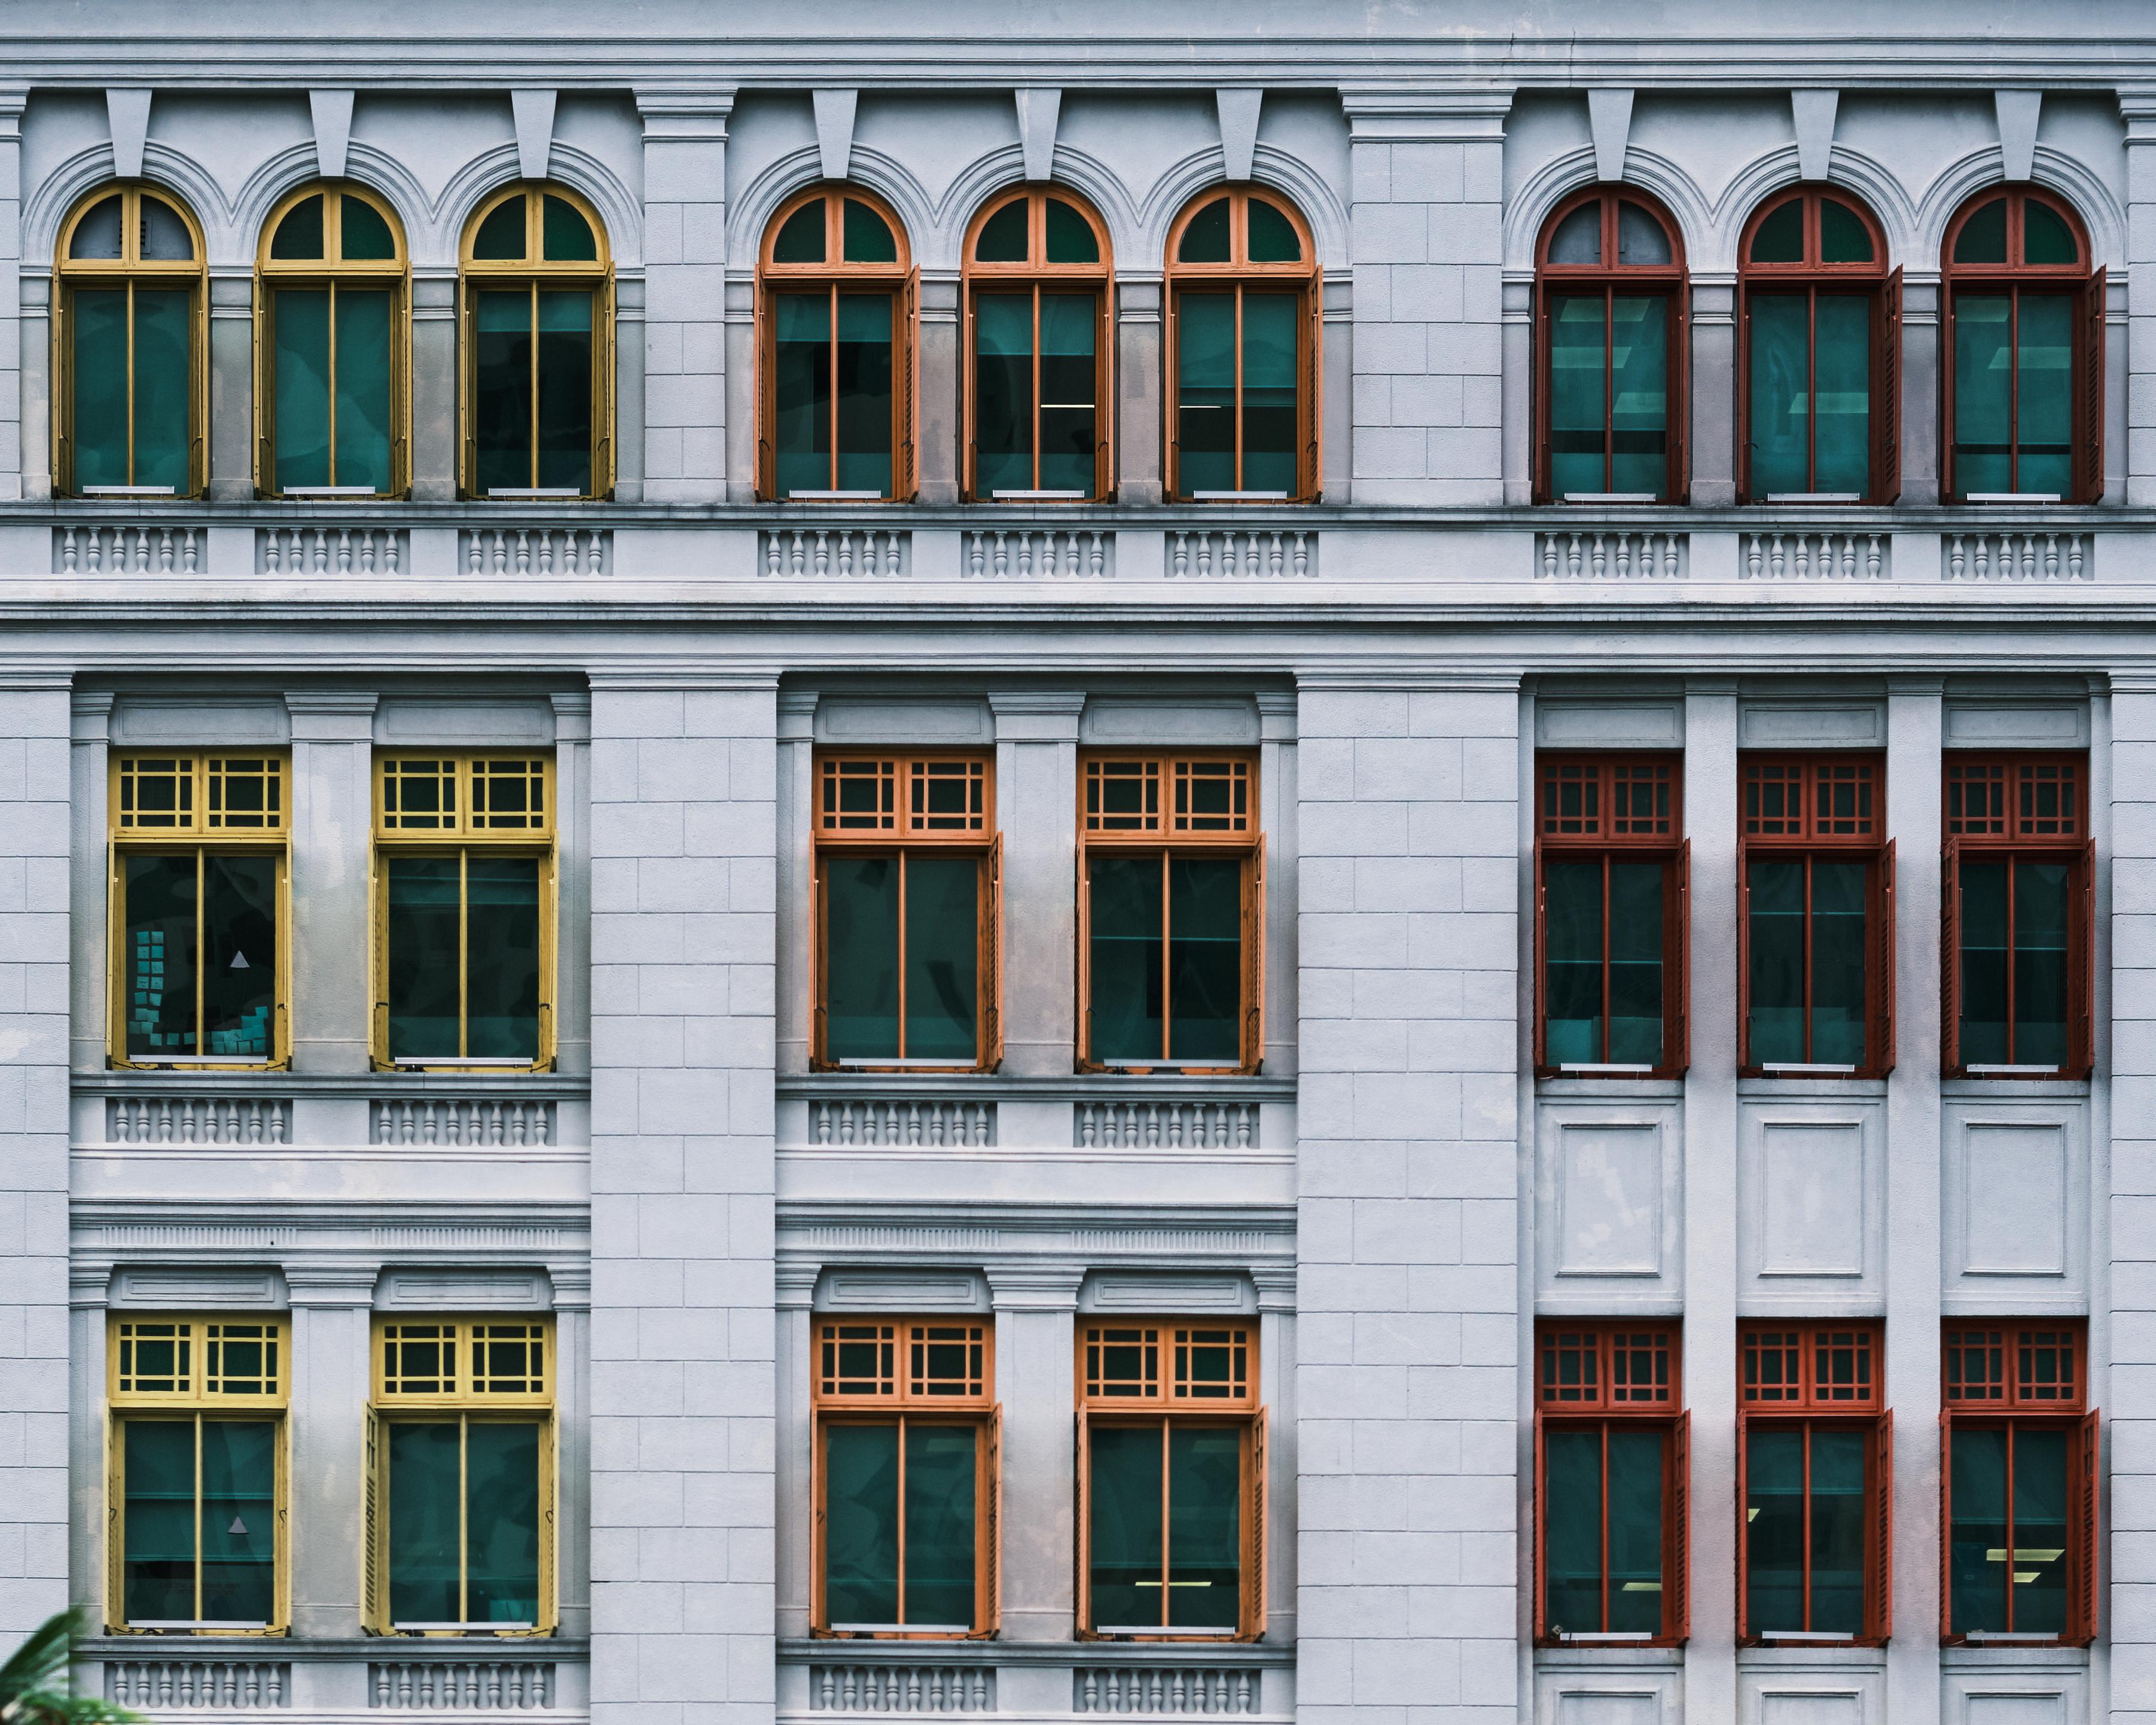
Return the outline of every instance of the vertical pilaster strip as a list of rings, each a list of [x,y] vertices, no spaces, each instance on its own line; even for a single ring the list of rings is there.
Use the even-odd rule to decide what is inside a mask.
[[[1735,502],[1737,481],[1734,463],[1738,433],[1735,426],[1738,331],[1735,326],[1735,279],[1733,272],[1692,270],[1689,275],[1692,377],[1684,400],[1671,399],[1673,411],[1692,417],[1687,441],[1689,501],[1704,506],[1728,506]]]
[[[778,759],[776,797],[778,922],[781,951],[797,956],[812,952],[815,902],[814,839],[814,723],[819,696],[813,690],[787,689],[777,697]],[[776,978],[778,1070],[793,1075],[808,1070],[812,1028],[814,980],[807,964],[793,961]]]
[[[989,1262],[986,1272],[994,1312],[996,1392],[1003,1408],[1002,1605],[1004,1640],[1029,1642],[1067,1642],[1075,1627],[1075,1503],[1070,1485],[1075,1442],[1074,1361],[1075,1316],[1083,1272],[1077,1266],[1022,1261]],[[1070,1707],[1068,1673],[1051,1667],[1035,1672],[1005,1670],[998,1685],[1025,1684],[1031,1691],[998,1692],[998,1704],[1003,1711],[1045,1715]]]
[[[1160,506],[1166,492],[1163,388],[1164,279],[1159,259],[1142,258],[1126,260],[1119,257],[1114,301],[1116,410],[1114,476],[1116,501],[1142,508]]]
[[[292,768],[288,803],[291,824],[290,1017],[295,1071],[355,1074],[369,1070],[374,999],[372,971],[353,975],[352,956],[370,954],[373,716],[379,697],[371,691],[295,691],[285,695],[292,734]]]
[[[644,126],[644,237],[642,497],[654,502],[704,503],[725,501],[726,480],[726,162],[728,119],[735,97],[731,87],[639,90],[636,100]]]
[[[35,463],[27,459],[23,424],[23,329],[21,316],[21,124],[28,91],[20,86],[0,86],[0,501],[13,501],[25,495],[24,467]]]
[[[1085,696],[1081,692],[1049,690],[992,692],[996,740],[996,803],[1004,842],[1003,1017],[1005,1057],[1003,1070],[1014,1076],[1050,1076],[1068,1071],[1076,1031],[1075,999],[1075,874],[1073,839],[1077,817],[1076,750]]]
[[[2144,285],[2140,293],[2129,293],[2126,362],[2128,368],[2125,422],[2125,502],[2137,506],[2156,502],[2156,396],[2141,391],[2138,379],[2156,367],[2156,301]],[[2119,105],[2125,127],[2128,265],[2129,276],[2138,274],[2143,280],[2156,266],[2156,88],[2119,91]],[[2106,465],[2115,469],[2123,465],[2117,453],[2108,455]]]
[[[414,266],[412,286],[411,433],[410,470],[413,501],[422,502],[449,502],[457,496],[461,479],[461,453],[458,446],[459,342],[457,327],[457,275],[454,265]]]
[[[215,501],[241,502],[252,501],[255,493],[254,455],[254,280],[251,265],[212,267],[208,284],[209,331],[208,476],[209,497]]]
[[[364,1438],[359,1414],[369,1399],[370,1329],[377,1271],[327,1252],[311,1262],[305,1255],[287,1256],[283,1266],[291,1299],[290,1455],[293,1479],[307,1482],[297,1502],[304,1512],[289,1516],[294,1635],[349,1635],[359,1620]],[[365,1705],[361,1672],[354,1671],[338,1703],[357,1707]]]

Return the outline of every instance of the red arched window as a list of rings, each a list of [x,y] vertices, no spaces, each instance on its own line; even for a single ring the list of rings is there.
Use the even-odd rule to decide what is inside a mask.
[[[2102,495],[2105,271],[2092,269],[2087,231],[2063,202],[2031,187],[1994,187],[1969,200],[1948,228],[1943,257],[1943,497],[1948,501],[2007,496],[2093,503]]]
[[[1682,501],[1686,490],[1685,413],[1688,319],[1683,250],[1674,221],[1635,187],[1602,186],[1584,190],[1561,203],[1546,224],[1537,249],[1536,495],[1538,501]]]
[[[1766,200],[1747,223],[1739,252],[1738,312],[1739,487],[1743,501],[1892,502],[1899,493],[1900,271],[1887,274],[1885,235],[1871,213],[1843,191],[1810,186],[1790,188]]]

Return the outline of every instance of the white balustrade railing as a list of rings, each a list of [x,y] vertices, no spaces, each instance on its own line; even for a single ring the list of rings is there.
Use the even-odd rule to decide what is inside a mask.
[[[1747,580],[1885,580],[1892,578],[1892,534],[1875,531],[1793,530],[1748,531],[1743,535],[1738,576]]]
[[[401,578],[412,572],[408,530],[384,526],[303,526],[259,527],[255,535],[255,567],[257,574]]]
[[[53,528],[53,570],[54,574],[204,573],[207,568],[208,530],[192,525],[130,524],[65,526]]]
[[[983,529],[966,532],[960,575],[965,579],[1107,579],[1115,576],[1115,533],[1090,529]]]
[[[942,1100],[846,1100],[810,1103],[808,1135],[814,1146],[916,1147],[986,1147],[996,1142],[996,1106],[994,1102]]]
[[[107,1142],[128,1145],[282,1145],[290,1141],[291,1104],[290,1098],[153,1096],[108,1096],[105,1106]]]
[[[848,1713],[970,1713],[994,1712],[996,1706],[996,1674],[993,1667],[980,1665],[942,1665],[927,1663],[856,1665],[818,1663],[809,1669],[809,1701],[812,1712]]]
[[[1535,536],[1534,576],[1539,579],[1687,579],[1689,575],[1689,533],[1662,529],[1578,529],[1543,531]]]
[[[1073,1671],[1073,1711],[1081,1714],[1116,1714],[1166,1717],[1212,1715],[1255,1715],[1262,1710],[1262,1671],[1251,1667],[1133,1665],[1114,1666],[1079,1666]]]
[[[225,1712],[285,1708],[291,1705],[290,1665],[275,1661],[223,1659],[150,1658],[107,1660],[104,1666],[105,1700],[121,1707],[156,1712],[180,1709],[212,1709]]]
[[[459,536],[459,569],[466,577],[487,578],[607,576],[612,572],[613,536],[611,530],[561,527],[517,527],[504,526],[461,529]]]
[[[459,1659],[372,1662],[368,1666],[368,1704],[377,1709],[401,1711],[529,1711],[553,1707],[557,1669],[553,1662]]]
[[[1260,1107],[1256,1102],[1081,1101],[1074,1106],[1074,1146],[1081,1148],[1249,1149],[1260,1147]]]
[[[1318,574],[1319,535],[1312,530],[1173,530],[1166,535],[1164,576],[1170,579],[1251,578],[1269,579],[1314,579]]]
[[[488,1098],[377,1097],[370,1101],[371,1141],[373,1144],[461,1147],[556,1147],[559,1141],[557,1108],[553,1101]]]
[[[760,578],[817,579],[905,578],[911,575],[911,533],[901,528],[844,527],[778,528],[758,533],[757,572]]]
[[[1941,579],[1947,581],[2062,582],[2094,579],[2094,536],[2084,531],[2014,531],[1942,533],[1941,536]]]

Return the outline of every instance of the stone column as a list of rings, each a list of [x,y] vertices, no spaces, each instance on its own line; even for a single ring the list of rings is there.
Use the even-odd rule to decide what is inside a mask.
[[[209,498],[216,501],[248,501],[254,497],[254,333],[253,275],[251,269],[213,266],[209,275],[208,430],[207,454]]]
[[[775,1409],[784,1412],[775,1422],[774,1492],[779,1533],[775,1566],[778,1634],[782,1637],[803,1638],[808,1635],[812,1594],[814,1512],[811,1490],[812,1393],[814,1368],[813,1326],[814,1296],[821,1267],[815,1260],[780,1262],[776,1267]]]
[[[644,278],[641,486],[644,499],[661,503],[706,503],[726,501],[727,476],[727,359],[726,332],[726,160],[728,119],[735,96],[731,87],[639,90],[635,100],[644,124]]]
[[[916,465],[920,502],[946,506],[957,502],[959,494],[959,393],[961,372],[958,284],[955,272],[922,272],[919,284],[918,362],[915,386],[916,408]]]
[[[2156,382],[2144,388],[2141,379],[2156,373],[2156,297],[2150,296],[2144,279],[2156,266],[2156,88],[2119,91],[2119,105],[2126,130],[2128,271],[2141,273],[2140,291],[2130,293],[2127,332],[2126,450],[2107,453],[2107,468],[2126,474],[2124,502],[2138,506],[2156,502]]]
[[[1294,1267],[1281,1263],[1252,1266],[1259,1312],[1260,1391],[1268,1414],[1267,1518],[1265,1531],[1267,1572],[1261,1579],[1268,1604],[1265,1641],[1277,1645],[1295,1645],[1299,1620],[1298,1477],[1301,1466],[1295,1363],[1297,1357],[1296,1291]]]
[[[1923,506],[1939,501],[1943,439],[1948,434],[1940,420],[1940,278],[1937,268],[1903,271],[1902,352],[1902,468],[1900,501]]]
[[[778,768],[776,783],[777,911],[780,951],[789,956],[776,977],[778,1070],[792,1075],[808,1072],[813,1012],[813,980],[807,960],[812,944],[808,919],[814,916],[814,728],[818,696],[815,691],[788,689],[778,696]]]
[[[1691,371],[1686,401],[1671,403],[1674,412],[1691,413],[1688,443],[1690,502],[1702,506],[1727,506],[1734,503],[1737,493],[1737,445],[1745,431],[1736,424],[1736,367],[1738,362],[1734,311],[1734,275],[1729,272],[1695,272],[1691,275]]]
[[[16,315],[0,319],[0,501],[11,501],[26,495],[26,469],[43,465],[43,452],[28,445],[24,434],[24,329],[22,319],[20,206],[21,194],[21,121],[28,92],[23,86],[0,86],[0,308]]]
[[[1076,748],[1084,693],[1048,690],[991,692],[997,745],[995,766],[998,820],[1003,836],[1003,1004],[1004,1074],[1049,1077],[1071,1072],[1076,1036],[1075,997]]]
[[[72,855],[70,867],[70,1067],[78,1072],[99,1072],[105,1069],[110,1014],[106,911],[109,887],[110,728],[116,696],[102,691],[77,693],[73,696],[70,753]]]
[[[590,918],[592,911],[590,782],[591,701],[588,691],[553,695],[556,786],[556,973],[554,1014],[557,1071],[568,1076],[588,1076],[590,1070]]]
[[[412,286],[411,425],[409,460],[413,498],[418,502],[439,502],[455,500],[460,480],[457,403],[460,388],[456,313],[457,282],[454,265],[414,268]]]
[[[1163,290],[1163,275],[1158,269],[1120,275],[1116,295],[1116,495],[1120,503],[1141,507],[1158,506],[1164,496]]]
[[[572,1265],[556,1262],[550,1269],[556,1323],[556,1430],[558,1514],[557,1534],[557,1576],[562,1635],[579,1638],[590,1635],[591,1524],[591,1429],[595,1409],[591,1393],[592,1316],[588,1261]]]
[[[1075,1266],[1015,1262],[988,1265],[987,1273],[995,1316],[996,1394],[1003,1407],[1002,1639],[1015,1642],[1068,1642],[1075,1628],[1074,1556],[1075,1548],[1073,1360],[1075,1315],[1083,1271]],[[1069,1709],[1068,1672],[1050,1666],[1034,1670],[1006,1668],[998,1683],[1014,1686],[998,1695],[999,1710],[1039,1715]]]
[[[341,1258],[309,1261],[305,1256],[288,1257],[284,1266],[291,1302],[290,1462],[295,1483],[290,1526],[291,1624],[295,1636],[353,1638],[360,1634],[359,1568],[354,1556],[361,1548],[364,1435],[360,1413],[370,1399],[370,1330],[377,1271]],[[353,1663],[349,1694],[314,1696],[316,1705],[366,1706],[362,1667]]]
[[[295,691],[285,695],[292,734],[290,968],[291,991],[289,1021],[296,1072],[362,1074],[369,1070],[374,993],[370,965],[372,722],[378,697],[371,691]],[[363,1122],[355,1115],[346,1142],[364,1142]],[[336,1106],[321,1098],[316,1108]]]

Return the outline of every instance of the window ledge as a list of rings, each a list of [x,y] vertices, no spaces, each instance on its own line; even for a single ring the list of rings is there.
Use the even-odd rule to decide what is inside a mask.
[[[1619,1666],[1627,1669],[1681,1669],[1685,1658],[1684,1647],[1631,1645],[1613,1642],[1537,1647],[1533,1660],[1537,1671],[1593,1670]]]
[[[2086,1079],[2050,1078],[1976,1077],[1943,1077],[1939,1091],[1943,1099],[1979,1101],[1994,1103],[2040,1099],[2087,1099],[2092,1093],[2092,1081]]]
[[[1847,1076],[1822,1076],[1815,1077],[1780,1077],[1762,1076],[1740,1077],[1737,1083],[1739,1099],[1774,1099],[1778,1100],[1876,1098],[1883,1099],[1887,1096],[1890,1079]]]
[[[1825,1669],[1845,1671],[1854,1669],[1885,1670],[1887,1652],[1884,1647],[1857,1645],[1847,1643],[1829,1644],[1778,1643],[1763,1645],[1744,1645],[1737,1649],[1739,1670]]]
[[[2091,1648],[2055,1645],[1993,1643],[1948,1645],[1939,1650],[1942,1671],[1959,1670],[1990,1671],[2030,1667],[2056,1669],[2081,1669],[2091,1665]]]
[[[497,1096],[528,1100],[582,1100],[590,1094],[589,1079],[553,1073],[415,1072],[388,1071],[359,1074],[297,1074],[286,1070],[112,1070],[74,1073],[70,1085],[75,1096],[167,1096],[180,1090],[194,1096],[259,1096],[267,1094],[325,1099],[352,1098],[378,1099],[389,1093],[408,1097]]]
[[[808,1101],[875,1097],[964,1097],[969,1100],[1054,1101],[1125,1100],[1133,1096],[1203,1099],[1226,1096],[1245,1101],[1286,1101],[1295,1100],[1297,1083],[1294,1078],[1264,1076],[1114,1073],[1023,1076],[990,1073],[822,1072],[779,1076],[775,1085],[779,1100]]]
[[[1681,1077],[1621,1077],[1614,1076],[1580,1074],[1537,1078],[1534,1089],[1538,1098],[1548,1100],[1624,1101],[1681,1100],[1685,1093],[1685,1080]]]
[[[955,1640],[948,1642],[788,1638],[778,1641],[776,1658],[781,1666],[834,1663],[916,1665],[931,1661],[941,1664],[1065,1668],[1075,1666],[1151,1665],[1292,1667],[1296,1659],[1292,1643],[1244,1642],[1135,1642],[1111,1641],[1024,1642],[993,1640]]]
[[[152,1634],[85,1636],[78,1643],[78,1657],[85,1661],[177,1659],[201,1661],[220,1660],[324,1662],[393,1660],[401,1662],[429,1660],[468,1661],[478,1655],[490,1661],[575,1661],[588,1657],[588,1639],[563,1636],[516,1638],[480,1637],[431,1640],[411,1637],[355,1635],[347,1637],[300,1636],[198,1636]]]

